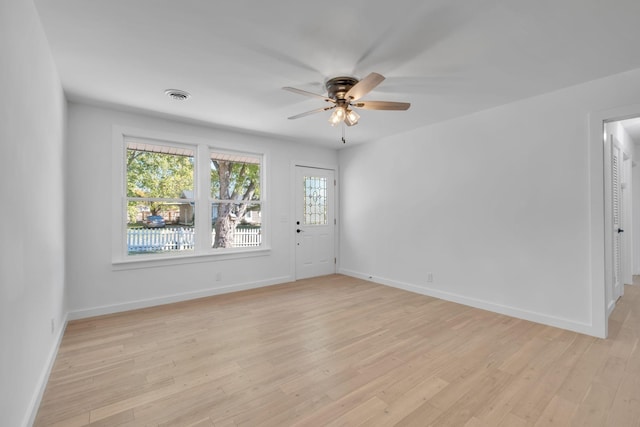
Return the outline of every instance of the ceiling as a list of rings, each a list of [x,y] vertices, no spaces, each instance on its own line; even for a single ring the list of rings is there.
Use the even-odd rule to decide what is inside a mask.
[[[309,2],[297,0],[246,1],[174,0],[35,0],[68,99],[164,115],[305,143],[340,148],[341,127],[333,128],[328,124],[329,111],[290,121],[287,117],[327,105],[322,101],[281,90],[284,85],[324,94],[324,80],[343,74],[361,78],[374,71],[388,78],[362,100],[409,101],[412,105],[408,111],[361,111],[360,124],[346,129],[347,144],[361,143],[579,83],[640,67],[640,55],[636,55],[640,36],[640,1],[634,0],[414,0],[365,0]],[[170,88],[188,91],[193,97],[182,102],[169,99],[163,92]]]
[[[640,118],[634,118],[630,119],[622,120],[620,122],[622,126],[626,131],[629,136],[633,142],[634,145],[640,145]]]

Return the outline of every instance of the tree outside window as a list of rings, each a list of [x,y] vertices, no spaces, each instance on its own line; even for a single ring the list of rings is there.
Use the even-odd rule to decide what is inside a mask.
[[[261,220],[261,201],[260,173],[261,157],[251,155],[222,153],[213,151],[210,156],[211,172],[210,174],[213,230],[212,243],[213,248],[226,248],[239,247],[237,235],[254,235],[251,246],[259,246],[260,242]],[[246,230],[254,230],[248,234]]]

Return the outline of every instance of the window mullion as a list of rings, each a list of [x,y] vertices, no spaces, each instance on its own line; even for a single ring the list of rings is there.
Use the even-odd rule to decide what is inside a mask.
[[[196,199],[196,245],[196,252],[204,252],[209,250],[211,246],[211,226],[210,177],[209,150],[207,146],[199,145],[197,151],[197,161],[195,166],[196,186],[194,194]]]
[[[126,201],[137,202],[160,202],[169,204],[173,203],[177,203],[194,202],[196,199],[184,198],[156,198],[134,197],[126,197]]]

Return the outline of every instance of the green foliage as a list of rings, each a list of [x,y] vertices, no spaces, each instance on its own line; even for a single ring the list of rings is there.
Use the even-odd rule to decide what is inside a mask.
[[[136,222],[137,220],[137,216],[139,211],[138,206],[131,203],[128,203],[127,210],[128,223],[132,224]]]
[[[183,190],[193,190],[193,183],[194,161],[192,157],[141,151],[128,149],[127,154],[127,197],[159,198],[179,198]],[[162,209],[162,204],[153,201],[150,205],[151,214],[158,214]]]

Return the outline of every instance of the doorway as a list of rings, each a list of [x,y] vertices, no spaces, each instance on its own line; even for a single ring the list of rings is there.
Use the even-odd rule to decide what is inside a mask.
[[[633,252],[633,170],[634,143],[629,126],[635,119],[607,121],[604,126],[605,227],[605,294],[606,314],[607,318],[615,307],[617,300],[624,295],[624,285],[633,283],[633,267],[634,261]]]
[[[335,217],[335,189],[336,183],[334,170],[300,166],[295,166],[295,246],[295,280],[331,274],[336,272],[335,241],[336,222]]]

